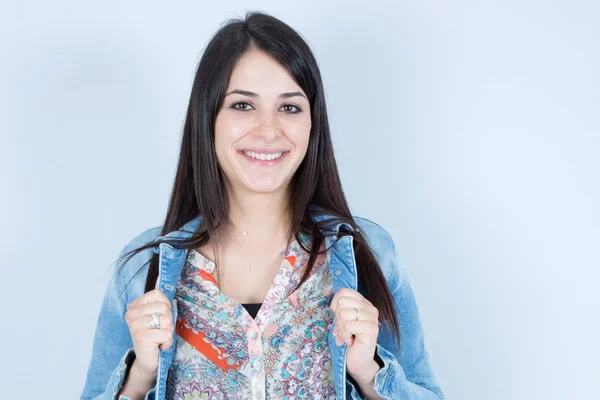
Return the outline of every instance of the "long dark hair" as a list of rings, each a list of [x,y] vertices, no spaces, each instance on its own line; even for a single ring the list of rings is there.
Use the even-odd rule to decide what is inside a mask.
[[[359,286],[363,287],[367,299],[379,310],[380,322],[387,324],[399,344],[400,332],[393,296],[379,265],[365,238],[359,230],[350,212],[341,184],[331,141],[323,86],[318,65],[308,45],[296,31],[275,17],[260,12],[248,12],[244,19],[230,19],[217,31],[208,44],[199,63],[193,84],[185,121],[178,166],[171,196],[161,236],[178,229],[199,215],[203,218],[198,230],[188,239],[158,240],[146,244],[123,255],[127,260],[140,251],[155,246],[160,242],[165,242],[177,248],[197,248],[207,243],[214,235],[217,229],[229,226],[227,199],[222,172],[218,164],[214,144],[214,126],[234,64],[247,51],[253,47],[265,52],[283,66],[307,95],[311,108],[311,130],[307,153],[291,181],[292,216],[289,238],[293,237],[311,255],[299,286],[307,279],[314,265],[325,234],[330,233],[334,222],[345,222],[354,229],[340,231],[337,239],[352,234]],[[158,275],[158,253],[151,258],[144,292],[153,291]],[[317,223],[309,216],[316,209],[332,218]],[[311,248],[305,248],[300,234],[308,234],[311,239]]]

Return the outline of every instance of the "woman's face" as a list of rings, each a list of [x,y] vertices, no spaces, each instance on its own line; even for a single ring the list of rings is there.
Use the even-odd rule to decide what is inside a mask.
[[[222,106],[217,115],[215,125],[215,143],[217,159],[225,175],[227,190],[233,189],[237,194],[252,192],[265,193],[285,191],[292,177],[306,154],[311,128],[310,104],[304,92],[288,73],[286,69],[269,56],[257,49],[251,49],[241,57],[235,65],[229,80]]]

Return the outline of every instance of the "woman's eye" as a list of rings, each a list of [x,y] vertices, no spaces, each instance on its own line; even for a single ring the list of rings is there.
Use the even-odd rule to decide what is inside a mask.
[[[290,104],[285,104],[282,108],[286,109],[285,111],[291,114],[293,114],[301,112],[303,110],[300,110],[297,106]],[[293,111],[294,108],[297,111]]]
[[[231,107],[237,110],[244,111],[248,111],[248,107],[247,109],[246,106],[250,106],[250,104],[246,102],[235,102]],[[237,107],[240,106],[242,107]]]

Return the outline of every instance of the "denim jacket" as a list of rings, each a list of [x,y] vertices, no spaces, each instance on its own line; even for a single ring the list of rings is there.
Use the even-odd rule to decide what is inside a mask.
[[[133,276],[155,253],[159,254],[159,288],[171,300],[173,321],[177,321],[177,308],[175,290],[188,252],[184,249],[177,249],[165,242],[139,252],[128,261],[122,269],[115,268],[113,277],[106,289],[97,323],[91,359],[84,388],[79,399],[109,400],[124,400],[125,396],[116,397],[124,382],[128,367],[135,357],[132,340],[124,317],[130,303],[144,294],[148,265],[137,276]],[[424,338],[416,302],[406,272],[398,261],[393,240],[387,231],[373,222],[359,217],[353,217],[359,230],[363,233],[377,260],[391,289],[397,310],[401,333],[401,346],[396,345],[390,334],[384,335],[384,329],[380,329],[375,351],[385,365],[375,374],[374,385],[375,391],[382,399],[405,400],[443,400],[444,396],[435,378],[424,343]],[[361,291],[357,281],[357,272],[351,236],[342,236],[327,253],[334,293],[343,288]],[[336,345],[332,332],[332,324],[328,340],[330,349],[337,400],[362,398],[357,389],[348,378],[346,372],[347,344]],[[174,355],[174,345],[166,350],[159,350],[158,373],[155,386],[145,396],[145,400],[165,400],[166,378]],[[119,255],[157,239],[161,231],[160,227],[144,231],[129,242]],[[170,239],[190,237],[198,228],[202,219],[199,215],[177,230],[160,237]],[[350,224],[338,223],[334,228],[335,235],[325,235],[327,249],[331,246],[341,229],[352,230]],[[316,221],[330,218],[320,214],[311,216]],[[128,282],[127,290],[121,293]]]

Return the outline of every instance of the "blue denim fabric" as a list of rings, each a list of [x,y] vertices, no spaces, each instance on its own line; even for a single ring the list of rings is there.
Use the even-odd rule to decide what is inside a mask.
[[[156,247],[144,250],[133,257],[120,272],[115,268],[113,278],[106,290],[97,324],[92,355],[84,388],[79,399],[114,400],[125,400],[124,395],[116,399],[116,394],[122,387],[128,366],[134,359],[133,345],[124,316],[130,303],[144,294],[148,265],[137,275],[132,277],[155,253],[159,254],[159,287],[171,301],[173,321],[177,321],[177,304],[174,298],[176,286],[188,252],[162,242]],[[376,351],[385,365],[376,374],[374,384],[375,390],[382,399],[404,400],[443,400],[444,396],[435,378],[424,343],[424,339],[417,305],[406,272],[398,261],[393,240],[388,232],[375,223],[363,218],[354,217],[358,227],[366,238],[378,261],[390,287],[398,310],[401,333],[401,345],[397,346],[393,340],[380,329]],[[352,236],[343,236],[328,253],[334,292],[342,288],[357,290],[357,275]],[[357,389],[346,377],[346,344],[338,346],[330,331],[329,341],[337,400],[361,398]],[[166,350],[159,350],[159,365],[156,385],[145,396],[145,400],[164,400],[167,375],[173,358],[174,346]],[[156,239],[162,230],[158,227],[141,233],[127,244],[120,255]],[[201,217],[196,217],[181,228],[162,237],[171,239],[189,237],[195,232],[201,221]],[[329,234],[326,238],[327,247],[331,246],[337,237]],[[342,227],[353,230],[348,224],[340,223],[335,226],[336,235]],[[313,215],[313,220],[321,220],[330,218],[323,215]],[[123,295],[119,296],[125,284],[131,280]]]

